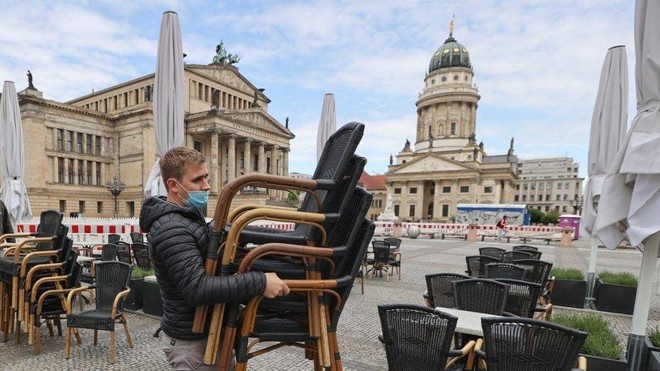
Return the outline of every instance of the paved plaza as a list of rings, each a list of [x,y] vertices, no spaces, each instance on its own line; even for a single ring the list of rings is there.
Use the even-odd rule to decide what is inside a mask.
[[[420,239],[404,239],[401,246],[402,254],[402,276],[400,282],[395,275],[388,283],[384,278],[369,277],[365,279],[365,292],[362,296],[357,281],[340,321],[338,336],[345,370],[387,370],[385,354],[377,338],[380,328],[376,306],[382,303],[410,303],[425,305],[421,294],[425,289],[424,276],[429,273],[446,272],[463,273],[465,269],[465,256],[478,254],[478,247],[495,246],[511,249],[514,243],[479,242],[471,243],[461,240]],[[73,345],[71,360],[64,359],[64,337],[57,336],[50,338],[46,329],[42,330],[42,354],[33,355],[33,349],[24,343],[16,345],[12,334],[8,343],[0,343],[0,370],[137,370],[144,371],[169,369],[162,352],[159,339],[152,336],[158,325],[158,319],[139,313],[129,313],[128,319],[134,344],[134,348],[128,348],[122,328],[116,332],[116,364],[110,365],[108,361],[108,332],[100,332],[98,345],[94,347],[92,331],[82,330],[83,345]],[[247,368],[254,370],[313,370],[312,363],[304,358],[303,351],[297,348],[284,348],[250,361]],[[557,267],[574,267],[586,270],[588,266],[589,240],[579,240],[570,248],[563,248],[556,245],[537,245],[543,254],[542,259],[553,262]],[[601,248],[599,252],[597,270],[627,271],[638,275],[642,254],[635,249],[622,249],[611,251]],[[624,344],[632,316],[613,314],[606,316]],[[660,323],[660,302],[657,295],[657,277],[652,292],[649,328],[653,328]],[[561,313],[570,309],[556,308],[554,313]]]

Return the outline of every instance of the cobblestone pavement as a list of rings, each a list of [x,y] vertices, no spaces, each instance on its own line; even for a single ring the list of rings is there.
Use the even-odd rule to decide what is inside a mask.
[[[465,256],[478,254],[478,247],[491,246],[510,248],[514,243],[479,242],[470,243],[460,240],[404,239],[401,248],[403,256],[401,281],[394,275],[389,282],[379,277],[369,277],[365,279],[365,292],[362,296],[357,282],[340,320],[338,335],[344,369],[366,371],[387,369],[384,352],[377,339],[380,329],[376,306],[382,303],[412,303],[424,305],[422,293],[425,289],[424,275],[439,272],[463,273],[465,269]],[[158,325],[158,319],[139,313],[128,313],[128,319],[134,347],[128,348],[123,331],[119,327],[116,333],[116,364],[110,365],[108,359],[108,349],[109,337],[107,332],[99,332],[99,343],[94,347],[92,331],[82,330],[82,345],[72,345],[72,354],[69,360],[64,359],[64,338],[56,335],[50,338],[46,329],[42,330],[42,353],[34,356],[32,348],[26,345],[24,335],[22,344],[15,344],[14,334],[10,334],[10,342],[0,344],[0,370],[139,370],[144,371],[169,369],[160,346],[160,340],[152,336]],[[297,348],[282,348],[271,353],[251,360],[248,365],[251,370],[313,370],[312,363],[304,358],[303,351]],[[589,255],[589,240],[574,241],[574,248],[564,248],[546,244],[537,245],[543,253],[543,260],[552,261],[557,267],[575,267],[587,271]],[[622,249],[611,251],[600,248],[597,270],[628,271],[638,276],[642,254],[634,249]],[[632,316],[612,314],[606,317],[620,337],[624,347]],[[652,294],[649,329],[660,324],[660,307],[657,292],[657,274]],[[579,310],[556,307],[555,313]]]

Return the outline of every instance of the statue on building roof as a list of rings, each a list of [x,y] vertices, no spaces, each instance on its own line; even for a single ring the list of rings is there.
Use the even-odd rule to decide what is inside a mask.
[[[390,154],[389,159],[389,165],[393,165],[393,156],[394,155]]]
[[[33,84],[33,77],[29,69],[27,72],[28,84],[28,88],[31,89],[36,89],[34,85]]]
[[[479,147],[482,151],[484,147],[484,145],[482,140],[479,144]]]
[[[403,147],[403,151],[409,151],[411,150],[410,145],[410,141],[407,139],[406,138],[404,149]]]
[[[514,137],[512,137],[510,143],[510,147],[507,153],[507,156],[512,156],[514,151],[513,146],[514,148]]]
[[[449,25],[450,31],[450,37],[453,36],[454,27],[454,23],[455,15],[452,15],[452,20],[450,22],[450,27]]]
[[[289,117],[287,116],[285,120],[285,127],[288,128],[289,124]]]
[[[263,88],[259,88],[254,91],[254,96],[253,101],[250,106],[252,108],[259,108],[260,106],[257,101],[259,92],[264,93],[262,92],[266,90]]]
[[[227,52],[225,48],[224,49],[224,44],[222,40],[216,47],[216,54],[213,58],[213,64],[225,64],[232,65],[237,63],[240,61],[240,57],[237,55],[233,55]]]

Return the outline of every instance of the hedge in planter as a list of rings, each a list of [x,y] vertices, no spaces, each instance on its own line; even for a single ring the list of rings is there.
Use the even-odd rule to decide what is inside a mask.
[[[628,314],[633,314],[635,300],[638,280],[632,273],[616,273],[604,271],[599,273],[599,277],[594,288],[594,302],[596,309],[604,311]]]
[[[611,330],[607,322],[599,314],[557,314],[552,317],[552,322],[587,332],[589,334],[581,350],[581,354],[587,358],[587,369],[591,370],[626,371],[627,362],[621,359],[623,350],[616,336]]]
[[[657,326],[656,329],[647,336],[645,338],[645,343],[647,355],[646,358],[647,363],[642,365],[642,369],[650,371],[660,371],[660,330]]]
[[[587,284],[585,280],[584,275],[580,270],[573,268],[553,268],[550,273],[550,276],[555,278],[553,291],[551,297],[552,304],[558,306],[563,306],[579,308],[583,308],[586,292],[586,288]]]

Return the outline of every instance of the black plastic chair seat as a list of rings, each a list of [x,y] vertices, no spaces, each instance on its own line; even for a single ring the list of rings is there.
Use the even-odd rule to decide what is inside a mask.
[[[67,316],[67,325],[78,328],[83,328],[110,331],[114,331],[115,323],[115,318],[111,318],[111,310],[97,309],[76,313],[75,316]],[[116,316],[120,316],[122,312],[118,311]]]

